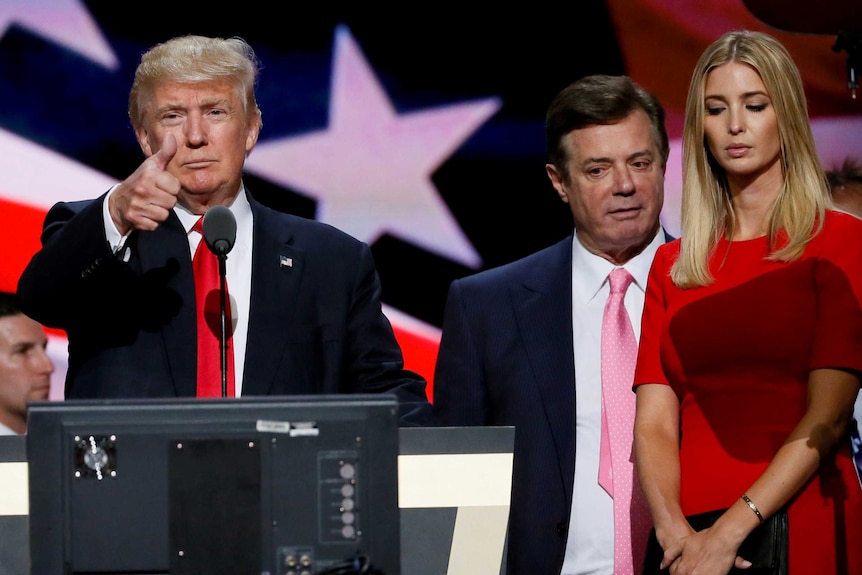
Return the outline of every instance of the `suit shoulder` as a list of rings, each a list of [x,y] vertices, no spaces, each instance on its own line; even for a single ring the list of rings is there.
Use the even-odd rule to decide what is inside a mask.
[[[571,251],[572,239],[571,236],[553,245],[513,261],[480,271],[456,280],[460,284],[470,286],[483,286],[504,285],[521,278],[529,279],[559,266],[569,266],[571,262]]]
[[[48,211],[49,219],[53,216],[64,215],[74,215],[83,211],[88,207],[98,203],[101,204],[102,197],[94,199],[87,199],[67,201],[61,201],[52,205]]]
[[[277,228],[289,231],[291,235],[303,240],[308,238],[328,243],[333,242],[341,245],[358,247],[367,246],[365,242],[330,224],[301,216],[280,211],[259,204],[256,208],[258,214],[262,215],[270,223],[274,222]]]

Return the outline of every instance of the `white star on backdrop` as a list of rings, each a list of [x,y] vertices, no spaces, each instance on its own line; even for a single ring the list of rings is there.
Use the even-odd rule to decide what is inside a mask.
[[[368,243],[372,243],[385,233],[475,268],[481,264],[481,258],[464,234],[431,181],[431,175],[474,132],[499,109],[501,102],[496,98],[436,107],[416,112],[397,114],[346,26],[336,30],[328,129],[322,131],[260,142],[246,161],[247,171],[314,197],[318,201],[316,219],[329,223]]]
[[[102,34],[100,29],[86,8],[80,0],[3,0],[0,4],[0,36],[1,38],[12,24],[17,24],[45,38],[53,41],[111,70],[119,68],[118,59]]]

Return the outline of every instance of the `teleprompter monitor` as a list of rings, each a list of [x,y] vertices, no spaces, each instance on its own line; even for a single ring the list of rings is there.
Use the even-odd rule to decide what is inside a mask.
[[[304,575],[364,573],[400,574],[400,530],[397,485],[398,438],[397,401],[391,394],[329,395],[218,399],[74,400],[30,403],[27,441],[31,575],[84,574],[159,574]]]

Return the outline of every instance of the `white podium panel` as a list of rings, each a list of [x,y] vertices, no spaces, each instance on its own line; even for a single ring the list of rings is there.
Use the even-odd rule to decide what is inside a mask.
[[[454,427],[450,428],[401,428],[398,469],[399,505],[401,512],[401,573],[413,575],[500,575],[505,572],[505,544],[511,493],[514,439],[514,427]]]
[[[28,472],[26,458],[26,441],[24,436],[0,436],[0,575],[26,575],[30,574],[29,559]]]

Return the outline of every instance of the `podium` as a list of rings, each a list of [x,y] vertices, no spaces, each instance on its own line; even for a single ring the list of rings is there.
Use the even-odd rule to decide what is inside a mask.
[[[380,512],[373,516],[385,522],[372,537],[374,552],[380,552],[381,536],[400,558],[400,564],[383,571],[388,575],[421,575],[499,575],[505,571],[505,545],[511,488],[514,427],[465,427],[461,428],[397,428],[397,488],[389,483],[390,469],[382,468],[379,480],[373,472],[363,480],[366,488],[377,490],[373,498],[360,499],[366,506],[383,505],[390,508],[389,499],[381,499],[380,489],[389,490],[397,501],[396,516]],[[0,575],[30,575],[30,511],[44,504],[32,498],[31,473],[38,472],[27,458],[27,438],[22,436],[0,437]],[[168,529],[157,525],[159,519],[172,520],[164,511],[146,511],[151,529]],[[139,462],[159,470],[162,464],[156,451],[144,450],[154,460]],[[53,534],[50,544],[61,548],[71,543]],[[98,501],[88,495],[73,506],[88,506]],[[170,565],[164,565],[157,573],[180,573]],[[35,457],[39,469],[45,470],[45,454]],[[321,478],[311,470],[298,470],[320,483]],[[133,471],[128,461],[121,461],[120,471],[127,473]],[[34,546],[42,553],[47,549],[43,538]],[[362,451],[359,464],[370,462],[369,454]],[[81,531],[91,531],[92,520],[88,519]],[[57,485],[56,490],[69,492],[69,485]],[[86,538],[89,533],[77,533],[76,541]],[[201,461],[214,464],[215,458],[206,456]],[[52,455],[62,460],[59,452]],[[277,569],[274,574],[288,571]]]
[[[198,575],[206,572],[236,575],[312,575],[319,573],[351,573],[355,566],[400,575],[399,514],[397,503],[398,399],[392,394],[335,394],[198,399],[194,398],[85,400],[30,403],[28,414],[27,456],[29,492],[30,567],[33,575]]]

